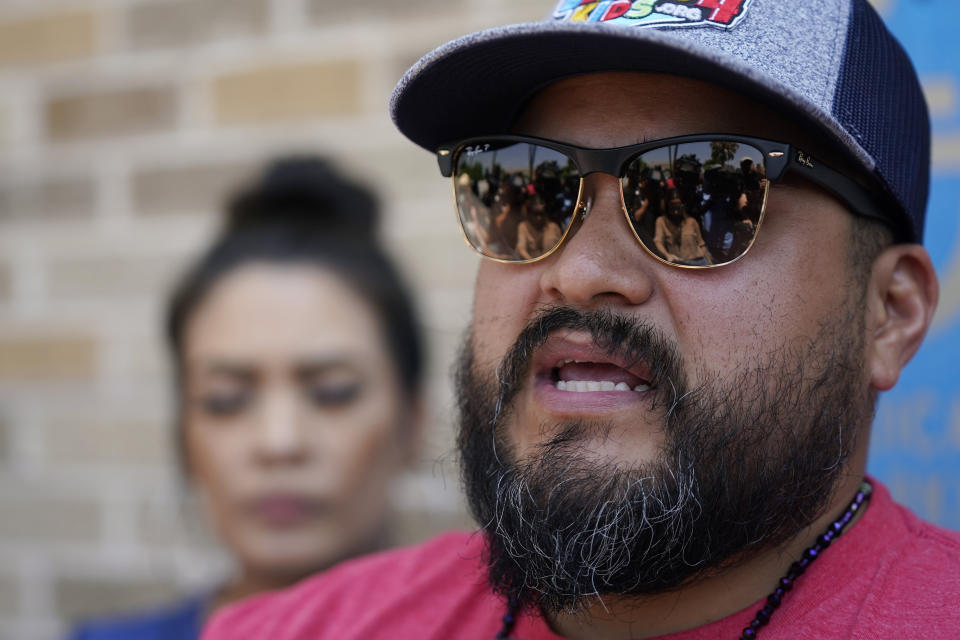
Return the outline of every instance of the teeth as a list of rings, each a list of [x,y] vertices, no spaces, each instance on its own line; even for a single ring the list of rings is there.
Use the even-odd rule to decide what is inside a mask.
[[[568,381],[562,380],[558,380],[555,385],[558,390],[572,392],[622,391],[631,391],[630,387],[624,382],[615,383],[611,381],[580,381],[574,380]],[[632,389],[636,392],[643,392],[649,390],[651,386],[641,384]]]

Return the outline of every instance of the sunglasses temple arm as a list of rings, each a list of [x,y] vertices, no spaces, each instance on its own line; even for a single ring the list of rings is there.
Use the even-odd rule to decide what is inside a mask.
[[[787,171],[811,181],[825,189],[832,195],[840,200],[856,214],[881,221],[888,225],[893,223],[891,217],[885,214],[883,209],[879,206],[874,195],[864,187],[853,180],[822,163],[801,151],[794,149]]]

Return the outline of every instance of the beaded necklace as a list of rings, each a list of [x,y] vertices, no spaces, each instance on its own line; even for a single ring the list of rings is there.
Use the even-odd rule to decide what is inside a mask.
[[[858,491],[845,510],[816,540],[813,545],[806,549],[799,560],[795,561],[784,576],[780,578],[775,589],[767,596],[765,605],[759,609],[750,623],[743,630],[739,640],[756,640],[762,627],[768,624],[773,614],[781,604],[784,597],[793,587],[794,583],[834,540],[843,534],[857,512],[869,502],[874,487],[865,479]],[[507,611],[502,618],[502,626],[495,636],[495,640],[512,640],[509,635],[516,623],[516,615],[517,603],[515,598],[510,598]]]

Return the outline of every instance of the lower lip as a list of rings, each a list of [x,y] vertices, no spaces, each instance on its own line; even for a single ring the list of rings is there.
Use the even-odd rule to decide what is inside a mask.
[[[315,505],[309,500],[295,497],[279,496],[265,498],[255,502],[253,510],[257,517],[269,526],[280,527],[290,527],[300,525],[311,518],[316,510]]]
[[[612,391],[578,392],[565,391],[557,389],[554,381],[545,377],[537,378],[533,386],[533,395],[535,403],[549,413],[571,415],[592,415],[610,413],[627,409],[634,409],[650,397],[651,390],[642,392],[630,391]]]

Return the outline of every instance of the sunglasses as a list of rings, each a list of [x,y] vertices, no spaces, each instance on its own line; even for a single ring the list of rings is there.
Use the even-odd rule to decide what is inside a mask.
[[[634,235],[643,248],[662,263],[685,268],[709,268],[729,264],[743,257],[752,246],[765,215],[770,184],[790,175],[801,176],[825,189],[849,207],[854,213],[889,222],[867,188],[788,144],[745,136],[705,134],[675,137],[610,149],[591,149],[534,137],[507,135],[476,137],[440,147],[437,153],[442,176],[452,177],[459,224],[467,243],[483,257],[502,263],[527,263],[545,258],[558,249],[573,227],[589,214],[590,202],[584,199],[584,178],[591,173],[607,173],[620,178],[622,210]]]

